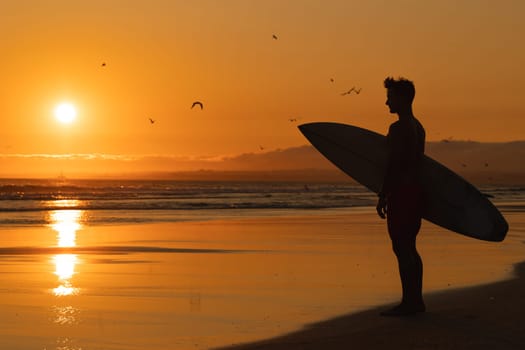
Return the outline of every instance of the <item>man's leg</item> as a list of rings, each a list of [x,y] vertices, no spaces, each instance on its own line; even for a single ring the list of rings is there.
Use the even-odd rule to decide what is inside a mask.
[[[402,301],[399,306],[382,314],[386,316],[401,316],[425,311],[422,295],[422,283],[423,267],[422,260],[416,249],[416,238],[421,226],[420,205],[420,195],[417,189],[407,188],[389,197],[387,207],[387,222],[389,235],[392,241],[392,247],[397,259],[403,294]]]
[[[422,260],[416,249],[414,236],[414,240],[393,240],[392,244],[394,252],[398,261],[399,272],[402,288],[402,300],[399,305],[380,314],[384,316],[406,316],[415,314],[421,312],[425,312],[426,308],[422,296],[422,283],[423,267]]]
[[[407,240],[397,240],[392,242],[394,252],[398,261],[399,272],[402,286],[403,297],[402,298],[402,304],[406,305],[411,308],[418,310],[424,309],[424,305],[422,295],[422,289],[423,267],[422,260],[416,249],[415,236],[413,239]]]

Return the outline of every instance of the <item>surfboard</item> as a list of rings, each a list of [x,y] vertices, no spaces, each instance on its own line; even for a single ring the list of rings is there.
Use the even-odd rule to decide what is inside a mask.
[[[423,210],[423,218],[431,222],[454,232],[478,239],[489,241],[502,241],[505,237],[508,230],[508,224],[497,208],[474,186],[457,174],[438,162],[425,155],[421,166],[420,179],[425,197],[425,204]],[[317,150],[335,165],[352,178],[377,194],[381,189],[385,174],[387,162],[387,144],[385,136],[370,130],[339,123],[319,122],[304,124],[298,126],[303,134]]]

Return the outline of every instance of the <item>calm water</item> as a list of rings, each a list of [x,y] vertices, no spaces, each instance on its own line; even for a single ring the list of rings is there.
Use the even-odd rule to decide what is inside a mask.
[[[138,223],[145,222],[169,222],[243,216],[288,214],[292,211],[311,209],[354,208],[374,206],[376,202],[376,195],[361,186],[342,183],[310,184],[299,183],[199,182],[163,181],[149,181],[131,180],[127,181],[83,180],[60,182],[53,180],[0,180],[0,225],[48,225],[52,220],[50,213],[59,210],[82,210],[84,214],[81,219],[83,224]],[[496,205],[509,209],[521,207],[525,200],[525,188],[517,186],[492,186],[480,188],[483,192],[490,196]]]

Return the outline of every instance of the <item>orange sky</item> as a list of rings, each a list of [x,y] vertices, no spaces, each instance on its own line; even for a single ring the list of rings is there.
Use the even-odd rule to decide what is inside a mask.
[[[36,154],[93,153],[147,155],[203,156],[235,155],[241,153],[303,145],[307,142],[288,118],[298,118],[299,122],[318,121],[336,121],[357,125],[384,133],[393,119],[388,113],[382,81],[388,75],[408,77],[416,83],[415,113],[425,125],[429,141],[448,138],[484,141],[507,141],[525,138],[525,68],[525,47],[522,42],[525,35],[525,2],[517,0],[479,1],[351,1],[347,0],[289,1],[169,1],[87,1],[3,1],[0,7],[1,84],[0,89],[0,154]],[[70,125],[60,125],[54,120],[53,108],[66,99],[78,107],[77,121]],[[353,86],[362,87],[361,95],[339,95]],[[194,99],[204,102],[204,110],[189,109]],[[152,126],[148,120],[149,116],[157,121]]]

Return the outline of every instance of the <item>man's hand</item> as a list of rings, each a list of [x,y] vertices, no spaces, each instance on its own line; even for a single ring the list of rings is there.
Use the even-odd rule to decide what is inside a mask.
[[[387,201],[385,196],[380,196],[377,203],[376,210],[379,216],[383,219],[387,218],[386,217],[386,215]]]

